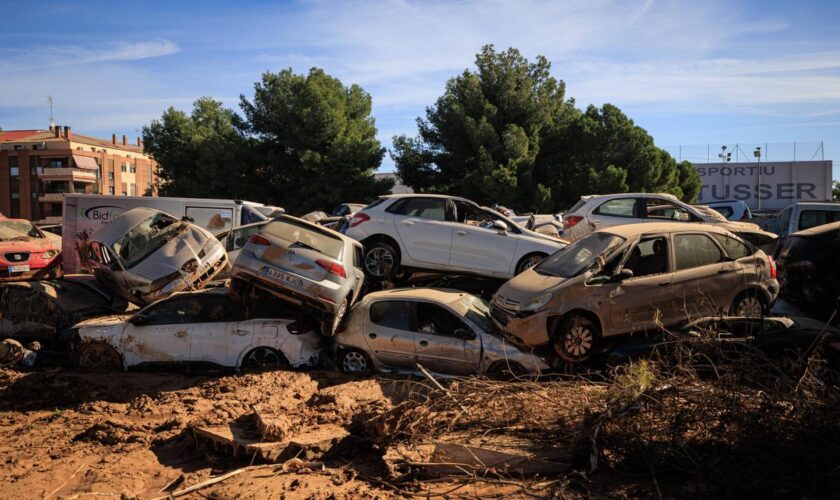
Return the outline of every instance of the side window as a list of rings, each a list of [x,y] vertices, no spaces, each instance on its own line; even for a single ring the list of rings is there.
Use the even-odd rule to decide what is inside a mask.
[[[209,298],[203,300],[201,308],[199,321],[203,323],[231,322],[242,321],[245,316],[243,307],[238,303],[229,298],[225,297]]]
[[[463,322],[453,314],[447,310],[437,305],[423,302],[416,303],[416,322],[413,330],[420,333],[434,334],[448,336],[452,336],[455,330],[459,328],[467,328]]]
[[[654,198],[646,198],[644,202],[646,217],[650,219],[674,221],[689,221],[691,217],[688,211],[684,208],[678,205],[665,200]]]
[[[411,302],[401,301],[380,301],[371,304],[369,311],[371,322],[377,325],[390,328],[407,331],[411,331]]]
[[[721,261],[723,257],[720,250],[717,246],[708,236],[701,234],[684,234],[674,236],[674,249],[677,271],[689,269],[717,263]]]
[[[826,224],[831,222],[831,212],[824,210],[806,210],[801,212],[799,222],[798,229],[801,230],[807,229]]]
[[[739,241],[726,235],[718,234],[713,234],[713,236],[723,248],[728,257],[733,259],[737,259],[751,255],[753,253],[746,245]]]
[[[201,313],[201,305],[200,301],[192,298],[181,298],[160,303],[147,309],[142,313],[150,319],[145,325],[159,325],[195,323],[200,321]]]
[[[637,200],[634,198],[623,198],[606,201],[596,208],[592,214],[619,217],[625,217],[632,218],[636,217],[636,206]]]
[[[363,269],[364,257],[364,251],[362,248],[354,246],[354,267],[359,269]]]
[[[624,269],[630,269],[633,273],[634,277],[648,276],[665,273],[669,270],[668,259],[668,247],[667,238],[663,236],[643,238],[630,252],[623,266]]]
[[[728,206],[721,206],[717,207],[711,207],[715,210],[721,214],[728,219],[728,218],[732,216],[734,212],[732,208]]]
[[[417,217],[434,220],[442,221],[446,221],[446,200],[441,198],[411,198],[394,207],[392,213],[413,217]]]
[[[252,235],[262,229],[263,225],[254,225],[247,227],[238,229],[230,232],[231,236],[227,239],[226,246],[226,251],[231,251],[238,250],[244,247]]]

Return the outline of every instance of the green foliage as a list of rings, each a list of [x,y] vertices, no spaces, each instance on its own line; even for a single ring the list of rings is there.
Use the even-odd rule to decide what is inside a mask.
[[[840,181],[834,179],[833,184],[832,195],[832,199],[835,201],[840,201]]]
[[[422,192],[442,192],[465,196],[485,204],[496,203],[528,210],[553,211],[571,206],[584,194],[636,191],[671,193],[687,201],[694,201],[699,191],[700,179],[689,163],[678,164],[667,152],[656,147],[652,138],[614,105],[590,106],[584,111],[577,110],[573,99],[565,98],[565,84],[550,76],[550,63],[542,56],[530,64],[515,48],[499,53],[489,44],[476,57],[476,71],[467,71],[449,80],[443,95],[427,110],[425,119],[418,118],[419,135],[415,138],[395,136],[392,154],[403,182]]]

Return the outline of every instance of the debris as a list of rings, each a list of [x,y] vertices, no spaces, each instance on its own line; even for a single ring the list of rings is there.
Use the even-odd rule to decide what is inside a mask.
[[[0,367],[13,366],[18,365],[29,367],[33,366],[37,357],[37,352],[26,348],[20,343],[12,339],[7,339],[0,342]]]

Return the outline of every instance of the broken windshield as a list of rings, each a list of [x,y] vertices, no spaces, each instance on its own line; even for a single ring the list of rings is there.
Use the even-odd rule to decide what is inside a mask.
[[[157,213],[135,226],[113,244],[112,248],[122,261],[125,268],[130,269],[163,246],[187,227],[184,223],[164,213]]]
[[[479,297],[466,294],[460,301],[462,306],[466,309],[464,316],[476,324],[484,331],[488,333],[494,333],[496,329],[495,325],[490,315],[490,310],[489,303]]]
[[[597,261],[598,257],[609,253],[626,240],[623,238],[606,232],[596,232],[574,242],[545,259],[533,269],[538,273],[544,275],[570,278],[578,275],[590,267]]]
[[[30,223],[22,221],[14,221],[6,220],[4,221],[0,221],[0,241],[25,241],[31,238],[41,238],[43,237],[38,229]]]

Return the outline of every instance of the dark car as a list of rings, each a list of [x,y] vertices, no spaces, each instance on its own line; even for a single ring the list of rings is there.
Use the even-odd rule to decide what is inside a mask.
[[[801,307],[814,317],[827,321],[835,311],[840,291],[840,267],[837,262],[840,255],[840,222],[815,227],[791,234],[781,250],[778,259],[778,277],[783,297]],[[836,314],[833,325],[840,324]]]
[[[98,316],[125,313],[130,307],[126,301],[115,298],[101,287],[92,275],[67,275],[63,278],[48,280],[4,283],[0,284],[0,338],[11,338],[23,342],[38,341],[46,348],[60,348],[63,342],[63,336],[77,322]]]

